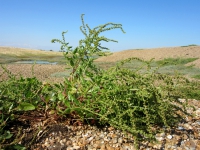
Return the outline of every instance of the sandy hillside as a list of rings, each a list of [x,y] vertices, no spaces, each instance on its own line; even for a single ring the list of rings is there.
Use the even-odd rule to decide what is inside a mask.
[[[4,54],[15,55],[20,56],[26,53],[34,55],[50,55],[48,54],[53,55],[51,54],[56,55],[63,55],[63,54],[59,52],[47,51],[38,50],[30,49],[21,48],[9,47],[1,47],[0,45],[0,54]]]
[[[197,65],[195,66],[200,68],[200,46],[189,46],[187,47],[178,47],[160,48],[149,49],[137,50],[126,50],[118,52],[116,52],[111,55],[106,57],[102,57],[96,60],[97,61],[109,62],[113,62],[125,59],[132,57],[138,57],[146,60],[150,60],[151,58],[155,58],[155,60],[172,57],[173,58],[179,57],[194,58],[199,58],[199,59],[191,63]]]

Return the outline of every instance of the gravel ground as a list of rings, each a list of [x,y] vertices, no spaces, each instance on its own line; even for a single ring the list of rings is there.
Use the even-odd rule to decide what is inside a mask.
[[[47,82],[60,82],[64,81],[64,78],[62,77],[55,77],[51,75],[58,72],[64,72],[65,70],[65,65],[50,65],[46,64],[44,65],[36,64],[35,63],[34,68],[32,64],[6,64],[8,65],[3,65],[13,74],[18,75],[22,75],[24,77],[31,77],[36,76],[40,81]],[[6,73],[4,73],[4,75],[0,77],[0,80],[4,80],[9,78],[8,77]],[[2,74],[4,70],[0,67],[0,75]],[[32,74],[32,73],[32,66],[34,71],[34,74]]]
[[[59,124],[57,123],[49,125],[48,121],[38,122],[39,123],[34,125],[40,127],[40,131],[36,134],[35,138],[37,139],[35,144],[31,144],[31,149],[38,150],[44,149],[47,150],[134,150],[134,139],[131,134],[125,134],[120,131],[108,126],[101,128],[96,126],[82,125],[69,125],[68,119],[62,123]],[[163,131],[155,136],[158,142],[152,143],[148,142],[142,142],[140,145],[140,150],[200,150],[200,105],[199,101],[195,100],[189,100],[189,104],[195,106],[196,110],[191,109],[191,107],[187,109],[188,113],[193,115],[193,117],[187,116],[186,115],[185,119],[173,128],[169,129],[164,129],[163,127]],[[24,134],[30,134],[30,130],[26,129],[27,133]],[[180,101],[184,102],[184,99],[180,99]],[[27,138],[24,142],[28,142]]]

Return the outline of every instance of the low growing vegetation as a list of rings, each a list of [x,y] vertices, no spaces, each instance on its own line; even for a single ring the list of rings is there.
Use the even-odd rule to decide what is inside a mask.
[[[186,114],[185,108],[187,104],[180,103],[178,98],[200,98],[198,93],[196,94],[199,84],[191,82],[179,75],[175,75],[157,74],[157,68],[151,69],[151,61],[147,61],[137,58],[131,58],[120,62],[116,65],[106,69],[102,69],[94,64],[94,55],[99,56],[106,55],[108,48],[101,46],[102,41],[111,42],[118,42],[100,35],[102,32],[114,29],[119,29],[124,32],[121,24],[109,23],[91,29],[84,21],[82,16],[82,25],[80,28],[81,32],[85,35],[85,39],[79,40],[79,46],[73,49],[65,40],[65,32],[62,33],[62,40],[56,39],[51,40],[53,43],[57,42],[61,44],[61,50],[63,52],[68,68],[72,71],[63,83],[57,84],[42,83],[36,77],[28,78],[15,78],[3,65],[4,72],[10,76],[9,80],[3,81],[0,84],[0,149],[11,146],[16,149],[24,149],[24,146],[29,147],[32,143],[26,143],[18,144],[23,137],[19,128],[17,133],[12,133],[8,126],[18,120],[23,116],[35,112],[39,112],[43,113],[44,117],[48,118],[49,111],[59,117],[70,116],[80,121],[94,124],[109,125],[126,132],[132,133],[135,138],[136,148],[141,140],[155,140],[155,134],[161,130],[163,126],[170,127],[176,125]],[[141,62],[141,67],[135,70],[131,70],[123,66],[135,60]],[[179,103],[180,107],[175,104]],[[143,69],[142,73],[139,71]]]
[[[195,44],[189,44],[191,45],[180,46],[182,47],[186,47],[195,46],[199,46]]]

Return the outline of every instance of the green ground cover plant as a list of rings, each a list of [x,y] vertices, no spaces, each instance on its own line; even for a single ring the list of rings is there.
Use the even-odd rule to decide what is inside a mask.
[[[152,59],[150,65],[150,70],[152,71],[156,70],[156,73],[166,74],[171,75],[173,75],[177,73],[186,77],[199,79],[198,78],[198,74],[199,76],[200,69],[194,66],[195,65],[190,65],[188,66],[187,64],[192,62],[198,59],[199,58],[165,58],[167,59],[159,60],[157,61]],[[121,67],[126,68],[134,71],[139,70],[140,70],[141,74],[142,72],[145,73],[146,71],[146,65],[142,62],[138,60],[134,60],[124,65]],[[104,65],[107,66],[113,67],[115,64],[111,63],[110,64],[108,63]]]
[[[168,58],[161,60],[157,61],[158,64],[163,66],[176,65],[184,65],[188,63],[192,62],[198,59],[199,58]]]
[[[200,74],[196,74],[198,75],[194,75],[193,78],[200,79]]]
[[[24,138],[13,134],[7,128],[10,123],[20,118],[20,116],[35,111],[43,112],[44,116],[48,117],[47,112],[53,112],[59,116],[70,116],[77,120],[91,124],[109,125],[126,132],[134,134],[136,149],[141,141],[146,140],[155,140],[155,134],[161,131],[162,127],[171,127],[175,125],[187,114],[185,109],[188,104],[179,102],[178,98],[187,98],[188,94],[187,92],[191,90],[192,85],[196,91],[199,84],[196,85],[180,75],[174,75],[158,74],[156,69],[151,66],[152,61],[147,61],[137,58],[130,58],[117,63],[117,65],[103,69],[94,63],[95,56],[107,55],[108,48],[101,46],[101,42],[118,42],[99,35],[104,32],[114,29],[119,29],[124,32],[121,24],[109,23],[98,26],[92,29],[85,23],[82,15],[82,25],[80,28],[81,32],[85,35],[85,39],[80,40],[78,46],[73,49],[65,40],[65,32],[62,33],[62,39],[52,39],[53,43],[57,42],[61,44],[61,51],[63,52],[66,62],[66,69],[70,69],[70,72],[63,83],[56,84],[42,83],[36,78],[15,78],[3,65],[4,73],[11,75],[9,80],[0,82],[0,145],[4,145],[1,148],[8,146],[18,147],[24,149],[24,145],[18,145],[17,139]],[[136,60],[142,65],[134,70],[125,67]],[[15,135],[14,142],[9,142]],[[32,143],[27,143],[27,148]],[[181,87],[184,87],[181,91]],[[177,103],[181,106],[176,105]]]
[[[186,47],[195,46],[199,46],[195,44],[189,44],[191,45],[180,46],[182,47]]]

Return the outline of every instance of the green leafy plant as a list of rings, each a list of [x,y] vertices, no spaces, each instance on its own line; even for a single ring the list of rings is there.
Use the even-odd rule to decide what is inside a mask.
[[[181,104],[183,108],[178,107],[175,103],[179,103],[178,98],[182,96],[178,89],[180,87],[180,83],[183,83],[179,76],[171,76],[156,74],[156,70],[150,70],[150,63],[137,58],[133,58],[122,61],[118,65],[107,70],[103,70],[94,65],[92,55],[105,55],[104,50],[109,50],[99,44],[102,41],[114,41],[103,36],[99,37],[98,35],[102,32],[113,29],[120,28],[123,32],[122,25],[118,24],[110,23],[96,27],[92,29],[86,24],[84,22],[82,14],[82,25],[80,29],[85,36],[85,40],[80,40],[79,46],[74,49],[65,42],[64,31],[62,35],[63,40],[53,39],[52,42],[57,42],[61,44],[61,50],[66,51],[64,54],[68,64],[72,70],[69,78],[65,80],[64,84],[61,87],[62,90],[57,94],[60,101],[58,110],[62,115],[71,114],[75,114],[76,117],[88,122],[95,121],[104,124],[108,124],[124,131],[132,133],[136,138],[135,142],[142,139],[154,139],[155,132],[152,128],[156,125],[169,127],[178,122],[181,117],[177,112],[178,110],[185,114],[185,105]],[[125,64],[130,62],[136,59],[138,60],[146,65],[146,72],[141,74],[139,69],[133,71],[127,68],[121,67]],[[110,25],[112,27],[106,27]],[[163,84],[157,84],[158,82]]]
[[[20,147],[20,145],[15,145],[18,143],[13,142],[9,144],[5,142],[11,138],[15,138],[13,134],[8,130],[4,128],[11,122],[13,122],[19,118],[21,114],[24,114],[37,109],[39,110],[45,108],[44,106],[46,106],[45,112],[50,106],[52,110],[53,108],[53,104],[54,104],[53,100],[51,102],[51,104],[49,104],[50,101],[48,97],[51,95],[51,99],[56,99],[52,96],[53,91],[50,85],[43,85],[38,79],[34,77],[30,78],[23,78],[22,76],[18,77],[18,78],[2,65],[3,66],[1,66],[4,71],[1,75],[6,74],[9,76],[9,80],[1,81],[0,84],[0,147],[1,149],[1,144],[3,145],[4,144],[8,146],[6,147],[13,147],[10,149],[15,149]]]
[[[191,45],[182,46],[180,47],[184,47],[195,46],[199,46],[195,44],[189,44]]]
[[[193,76],[194,78],[199,79],[200,79],[200,74]]]
[[[192,62],[198,59],[199,58],[166,58],[166,59],[158,61],[156,62],[159,64],[164,66],[173,65],[184,65],[188,63]]]

